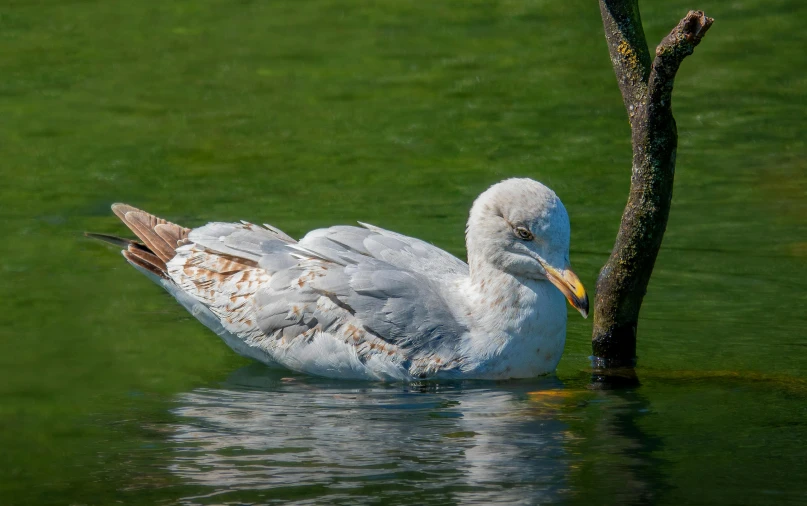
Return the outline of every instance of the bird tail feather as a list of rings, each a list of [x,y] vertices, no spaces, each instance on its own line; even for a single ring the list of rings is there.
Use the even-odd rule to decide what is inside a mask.
[[[126,204],[117,203],[112,205],[112,210],[131,231],[140,239],[142,243],[132,240],[105,234],[85,233],[86,236],[112,244],[122,248],[122,253],[128,262],[140,270],[153,274],[164,279],[170,279],[166,265],[176,254],[176,248],[188,243],[188,236],[190,230],[133,207]]]

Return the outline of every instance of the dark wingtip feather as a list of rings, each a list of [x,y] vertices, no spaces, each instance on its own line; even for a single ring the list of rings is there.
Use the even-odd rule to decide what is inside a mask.
[[[84,235],[89,238],[94,239],[114,245],[122,249],[126,249],[132,246],[138,249],[148,251],[148,249],[142,244],[132,240],[107,234],[84,232]]]

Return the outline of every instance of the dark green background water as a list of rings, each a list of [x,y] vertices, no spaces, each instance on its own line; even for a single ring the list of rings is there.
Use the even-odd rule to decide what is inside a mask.
[[[425,239],[463,256],[463,226],[470,203],[487,186],[509,176],[530,176],[555,188],[572,216],[572,264],[589,289],[610,251],[627,193],[630,161],[629,132],[594,1],[515,1],[1,1],[0,6],[0,463],[0,504],[147,504],[358,503],[803,504],[807,501],[807,384],[802,376],[807,360],[807,163],[805,159],[807,4],[799,0],[642,2],[647,39],[658,42],[689,8],[701,8],[718,21],[677,77],[674,106],[680,137],[673,212],[638,327],[641,387],[621,392],[588,390],[591,322],[571,312],[567,349],[555,378],[524,382],[406,386],[327,381],[273,373],[238,357],[112,250],[80,236],[84,230],[124,234],[108,204],[125,201],[187,226],[238,218],[275,224],[296,237],[315,227],[362,220]]]

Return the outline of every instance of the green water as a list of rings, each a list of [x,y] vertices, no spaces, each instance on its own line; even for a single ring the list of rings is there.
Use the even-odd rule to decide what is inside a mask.
[[[645,301],[639,329],[639,389],[598,392],[588,388],[591,323],[571,311],[568,344],[556,378],[522,382],[402,386],[338,382],[272,373],[237,356],[109,248],[83,239],[83,230],[125,233],[108,209],[111,202],[124,201],[190,227],[214,220],[269,222],[298,237],[311,228],[361,220],[425,239],[462,256],[465,213],[474,197],[492,183],[510,176],[531,176],[555,188],[572,216],[572,265],[590,290],[610,251],[627,193],[630,159],[629,130],[593,1],[350,2],[346,1],[4,1],[0,13],[0,300],[0,504],[260,504],[284,502],[336,504],[598,503],[605,504],[804,504],[807,500],[807,383],[801,375],[807,364],[807,164],[805,156],[807,5],[798,0],[726,2],[717,0],[642,2],[647,40],[658,41],[689,8],[701,8],[718,21],[677,77],[674,107],[680,135],[674,204],[667,233]]]

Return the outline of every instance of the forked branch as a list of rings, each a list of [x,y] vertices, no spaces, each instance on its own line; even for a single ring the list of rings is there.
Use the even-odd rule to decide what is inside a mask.
[[[676,125],[671,110],[671,100],[674,78],[683,59],[692,53],[714,21],[699,11],[690,11],[658,46],[653,60],[648,50],[638,8],[638,0],[600,0],[600,8],[611,58],[631,125],[633,153],[630,193],[613,250],[597,281],[594,313],[593,350],[595,369],[633,367],[636,355],[636,335],[639,312],[666,228],[672,195],[677,143]]]

